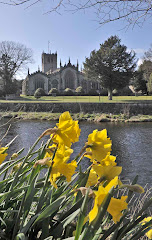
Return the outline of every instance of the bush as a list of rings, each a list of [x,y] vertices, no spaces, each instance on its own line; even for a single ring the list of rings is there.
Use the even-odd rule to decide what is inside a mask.
[[[41,96],[45,96],[46,94],[44,90],[45,89],[39,88],[35,91],[34,96],[36,98],[40,98]]]
[[[85,92],[82,87],[83,86],[80,86],[76,88],[75,93],[80,96],[85,94]]]
[[[128,86],[127,87],[117,90],[118,89],[114,89],[112,93],[113,93],[113,96],[133,96],[134,94]]]
[[[73,96],[74,94],[74,93],[70,88],[66,88],[64,91],[64,95],[67,96]]]
[[[88,94],[91,96],[95,96],[99,95],[95,89],[91,89]]]
[[[48,94],[49,95],[50,95],[54,94],[59,95],[59,93],[58,89],[54,88],[51,88],[51,89]]]

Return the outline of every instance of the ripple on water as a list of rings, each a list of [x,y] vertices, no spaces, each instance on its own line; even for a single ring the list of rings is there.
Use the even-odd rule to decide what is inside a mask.
[[[108,132],[108,136],[112,139],[112,154],[117,156],[117,163],[123,167],[123,171],[121,175],[123,179],[128,179],[132,180],[136,175],[140,176],[138,182],[144,186],[147,182],[150,186],[152,179],[152,166],[151,168],[152,160],[152,123],[99,123],[101,124],[84,122],[80,123],[81,133],[80,142],[73,144],[74,153],[72,157],[79,153],[80,148],[82,147],[87,139],[88,134],[89,134],[95,129],[101,130],[106,128]],[[13,123],[9,132],[5,139],[3,141],[3,145],[9,142],[13,137],[18,136],[14,143],[11,145],[10,150],[11,153],[16,152],[24,146],[25,148],[24,153],[25,155],[29,148],[43,131],[47,129],[55,126],[55,122],[39,121],[18,121],[20,122]],[[89,159],[82,160],[82,168],[85,169],[89,164]],[[7,129],[6,125],[5,127],[1,128],[1,139]],[[49,137],[45,137],[46,140]]]

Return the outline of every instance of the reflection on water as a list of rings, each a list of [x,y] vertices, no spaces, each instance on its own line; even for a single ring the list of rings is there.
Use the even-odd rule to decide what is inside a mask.
[[[74,155],[76,155],[84,144],[87,139],[88,134],[89,134],[95,129],[101,130],[105,128],[108,130],[108,134],[112,141],[112,154],[117,156],[117,163],[123,167],[123,171],[121,175],[123,179],[133,179],[137,174],[140,176],[138,182],[143,185],[147,183],[150,185],[152,180],[152,169],[151,165],[152,161],[152,123],[101,123],[99,124],[83,122],[84,123],[80,123],[81,135],[79,143],[75,143],[73,146],[74,151]],[[55,126],[55,122],[37,121],[18,121],[20,122],[13,123],[9,132],[7,136],[3,141],[3,146],[10,141],[13,137],[18,136],[14,143],[10,146],[10,152],[12,153],[17,151],[23,147],[25,147],[24,153],[25,155],[28,149],[42,132],[47,129]],[[89,164],[89,160],[85,159],[82,163],[83,170]],[[8,126],[4,126],[1,130],[0,139],[3,136]],[[45,137],[46,140],[49,137]]]

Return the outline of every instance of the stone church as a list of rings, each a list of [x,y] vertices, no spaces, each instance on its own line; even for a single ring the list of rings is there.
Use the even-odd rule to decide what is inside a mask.
[[[42,71],[39,70],[33,73],[31,75],[28,69],[28,74],[22,85],[22,94],[25,95],[34,95],[35,92],[37,88],[43,88],[47,95],[51,88],[57,88],[59,92],[63,92],[66,88],[71,88],[74,92],[77,87],[82,86],[83,90],[87,93],[92,89],[99,90],[99,84],[96,82],[86,78],[85,74],[81,71],[79,71],[79,67],[78,60],[76,65],[72,65],[69,58],[69,62],[63,66],[62,67],[61,59],[60,62],[60,66],[61,67],[57,68],[57,52],[55,53],[44,53],[43,51],[42,56]]]

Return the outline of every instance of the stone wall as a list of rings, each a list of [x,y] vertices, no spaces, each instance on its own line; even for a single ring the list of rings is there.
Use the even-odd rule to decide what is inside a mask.
[[[65,111],[68,111],[72,113],[77,113],[81,112],[86,113],[105,113],[120,114],[120,113],[136,115],[140,114],[147,115],[152,115],[152,104],[144,103],[143,104],[137,103],[129,103],[131,104],[125,103],[30,103],[26,102],[28,103],[0,103],[0,110],[1,112],[10,111],[16,112],[20,111],[27,112],[44,112],[61,113]]]

